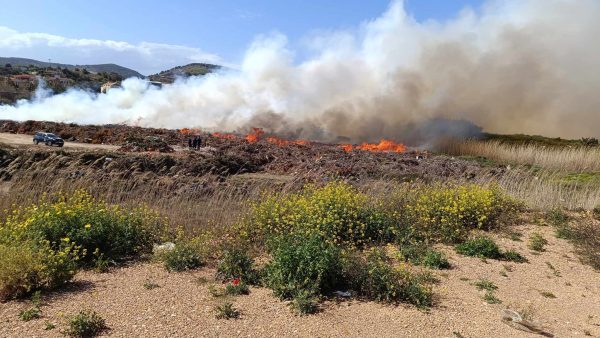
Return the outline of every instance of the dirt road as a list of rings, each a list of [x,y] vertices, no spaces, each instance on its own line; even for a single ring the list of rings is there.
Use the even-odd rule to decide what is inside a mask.
[[[47,147],[44,145],[37,145],[37,146],[32,143],[32,137],[34,136],[22,134],[0,133],[0,143],[5,143],[5,144],[21,146],[25,145],[35,147]],[[94,149],[117,150],[119,147],[114,145],[94,144],[83,143],[73,142],[69,142],[65,141],[64,147],[67,148]]]

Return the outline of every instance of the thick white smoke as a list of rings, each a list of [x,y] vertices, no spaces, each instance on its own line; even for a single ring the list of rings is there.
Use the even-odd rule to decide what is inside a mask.
[[[130,79],[123,82],[123,88],[98,95],[78,90],[11,106],[0,106],[0,118],[21,120],[30,119],[102,124],[123,122],[145,126],[178,128],[195,127],[234,130],[253,124],[301,137],[331,140],[341,135],[357,142],[387,137],[402,141],[407,127],[435,118],[466,119],[492,132],[513,133],[522,132],[566,137],[599,136],[600,108],[600,45],[596,41],[600,33],[600,0],[509,0],[488,2],[480,14],[466,9],[451,21],[418,23],[405,12],[402,1],[394,1],[383,15],[353,31],[336,32],[312,37],[309,44],[314,57],[297,64],[284,35],[270,35],[257,38],[248,50],[239,70],[183,80],[161,89],[149,88],[142,80]]]

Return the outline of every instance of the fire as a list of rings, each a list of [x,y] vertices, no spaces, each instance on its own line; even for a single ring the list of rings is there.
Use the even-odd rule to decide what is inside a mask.
[[[183,128],[179,130],[180,133],[184,135],[189,135],[200,134],[200,129],[194,128]]]
[[[246,140],[250,143],[254,143],[259,141],[261,137],[265,132],[260,128],[251,128],[253,129],[251,133],[250,133],[246,136]]]
[[[343,149],[346,152],[351,152],[353,149],[353,145],[351,144],[340,144],[339,147]]]
[[[214,137],[224,139],[233,140],[237,138],[237,136],[233,134],[230,134],[224,133],[215,132],[211,134]]]
[[[379,144],[372,144],[364,143],[357,147],[357,149],[377,152],[381,152],[388,151],[401,153],[406,151],[406,146],[403,144],[396,143],[392,141],[388,140],[382,139]]]
[[[311,144],[311,142],[307,140],[300,139],[300,140],[291,141],[294,142],[292,143],[298,145],[307,146]]]
[[[364,143],[360,145],[355,147],[351,144],[343,144],[339,145],[344,151],[349,152],[355,149],[368,151],[375,152],[394,152],[401,153],[406,151],[406,146],[400,143],[396,143],[393,141],[382,139],[379,144],[374,144]]]

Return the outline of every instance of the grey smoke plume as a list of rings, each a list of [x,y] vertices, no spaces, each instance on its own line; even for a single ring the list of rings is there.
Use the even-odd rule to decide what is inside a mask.
[[[252,125],[294,137],[327,140],[376,141],[383,137],[399,141],[416,141],[454,125],[451,120],[467,120],[491,132],[512,133],[531,133],[566,137],[599,136],[600,108],[600,45],[596,41],[600,33],[600,0],[508,0],[488,2],[479,14],[467,9],[454,19],[446,22],[417,22],[405,12],[402,1],[394,1],[381,17],[365,23],[354,31],[335,32],[312,37],[309,44],[314,56],[300,63],[295,62],[285,37],[277,34],[257,38],[248,50],[239,71],[186,79],[160,89],[150,88],[142,80],[130,79],[123,82],[123,88],[99,95],[77,90],[39,100],[0,107],[0,118],[19,119],[40,119],[86,123],[126,123],[158,127],[199,127],[226,130],[237,130]],[[452,127],[457,130],[473,131],[470,127]],[[424,126],[425,133],[418,133],[419,126]]]

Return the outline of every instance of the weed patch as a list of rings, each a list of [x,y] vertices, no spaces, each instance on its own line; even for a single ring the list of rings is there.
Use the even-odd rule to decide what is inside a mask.
[[[241,249],[231,249],[226,251],[225,251],[218,265],[217,272],[217,278],[223,280],[240,279],[245,282],[252,285],[258,284],[260,280],[259,272],[255,269],[253,260],[248,256],[246,252]]]
[[[354,290],[361,296],[372,300],[391,303],[398,302],[406,302],[421,307],[427,307],[432,305],[432,296],[431,289],[425,284],[426,280],[422,276],[413,274],[409,271],[405,269],[396,269],[390,264],[389,259],[383,250],[379,249],[373,249],[364,257],[352,257],[349,263],[346,267],[345,278],[350,288]]]
[[[493,259],[511,261],[521,263],[527,262],[527,259],[517,252],[513,250],[503,252],[495,242],[489,237],[480,236],[466,241],[455,246],[456,252],[468,256],[486,259]]]
[[[41,317],[41,313],[40,308],[36,306],[20,312],[19,314],[19,318],[24,321],[29,321],[35,319],[37,319]]]
[[[102,332],[108,328],[104,319],[95,312],[85,310],[87,311],[81,311],[77,314],[71,317],[68,321],[68,327],[65,333],[72,337],[93,337],[98,335]]]
[[[171,250],[162,253],[160,257],[163,261],[166,269],[170,272],[178,272],[195,269],[201,267],[204,263],[204,258],[201,253],[198,252],[194,245],[187,242],[180,242]]]
[[[232,303],[228,302],[226,302],[222,304],[215,307],[216,317],[218,319],[235,319],[240,317],[240,311],[234,308]]]
[[[341,251],[338,247],[327,241],[316,233],[308,237],[295,235],[284,236],[274,239],[271,245],[273,249],[272,254],[273,258],[266,268],[266,285],[274,291],[275,295],[283,299],[292,299],[301,291],[316,295],[320,295],[330,292],[340,282],[342,266]]]
[[[293,311],[300,315],[314,314],[314,313],[318,312],[319,307],[318,304],[318,299],[308,291],[300,291],[290,303],[290,307],[291,307]]]
[[[497,289],[497,287],[492,281],[486,280],[481,280],[474,283],[474,285],[480,290],[493,291]]]
[[[536,232],[531,235],[529,239],[528,246],[531,250],[533,250],[537,252],[541,252],[546,250],[544,248],[548,243],[548,242],[541,234]]]
[[[500,259],[503,257],[501,251],[499,247],[491,238],[485,237],[477,237],[472,239],[468,240],[463,243],[459,244],[455,247],[456,251],[460,254],[473,257],[495,259]]]

